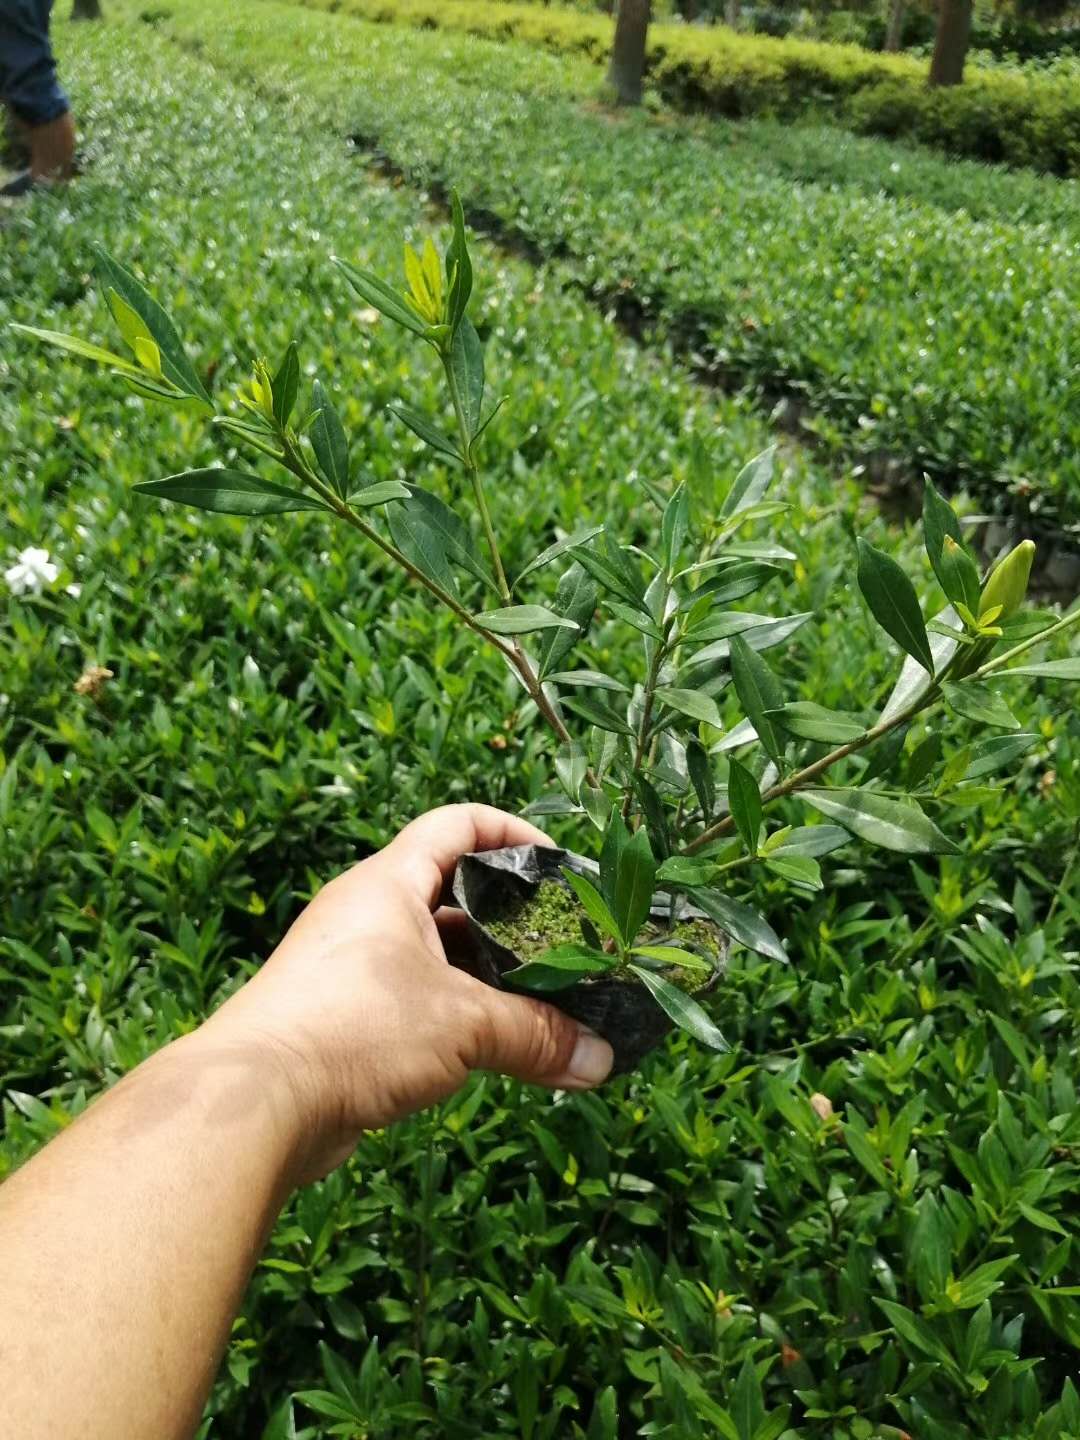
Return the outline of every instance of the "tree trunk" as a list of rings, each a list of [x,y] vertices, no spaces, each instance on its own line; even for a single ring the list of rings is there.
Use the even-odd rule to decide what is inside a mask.
[[[737,28],[739,23],[741,9],[740,0],[725,0],[725,5],[724,14],[725,24],[732,28]]]
[[[72,20],[94,20],[102,18],[100,0],[73,0],[71,16]]]
[[[929,85],[934,86],[958,85],[962,82],[965,62],[970,36],[972,17],[972,0],[940,0],[940,6],[935,45],[929,75]]]
[[[624,105],[637,105],[641,103],[647,32],[650,15],[650,0],[619,0],[612,53],[607,75],[607,83],[614,89],[618,103]]]
[[[904,20],[906,11],[906,0],[892,0],[889,6],[888,21],[884,44],[884,51],[891,53],[897,52],[901,49]]]

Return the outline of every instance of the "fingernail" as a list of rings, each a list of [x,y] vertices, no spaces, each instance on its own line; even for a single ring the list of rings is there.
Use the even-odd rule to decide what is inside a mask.
[[[612,1048],[609,1043],[587,1029],[581,1028],[568,1068],[568,1077],[582,1085],[597,1085],[607,1078],[612,1068],[614,1057]]]

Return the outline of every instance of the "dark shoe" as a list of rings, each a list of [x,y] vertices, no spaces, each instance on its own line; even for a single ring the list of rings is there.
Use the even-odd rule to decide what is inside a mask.
[[[28,170],[15,177],[0,188],[0,198],[20,198],[28,195],[35,186],[35,182],[32,173]]]

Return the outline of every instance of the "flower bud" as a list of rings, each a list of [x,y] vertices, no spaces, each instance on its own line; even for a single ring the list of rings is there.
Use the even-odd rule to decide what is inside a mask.
[[[1005,621],[1018,611],[1026,596],[1036,546],[1032,540],[1025,540],[1013,548],[995,567],[983,587],[979,608],[980,618],[996,606],[1001,606],[999,621]]]

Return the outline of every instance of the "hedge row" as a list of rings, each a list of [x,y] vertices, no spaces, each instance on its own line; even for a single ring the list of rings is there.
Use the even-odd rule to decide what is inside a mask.
[[[1080,421],[1064,356],[1080,347],[1080,323],[1074,301],[1080,228],[976,222],[961,211],[887,199],[856,186],[795,185],[719,135],[732,126],[663,124],[640,112],[615,119],[578,101],[593,68],[519,45],[496,45],[459,34],[406,31],[260,0],[203,31],[190,6],[166,23],[186,43],[198,42],[214,62],[335,117],[335,125],[417,182],[457,187],[471,216],[483,216],[536,253],[556,257],[587,293],[707,358],[727,380],[801,397],[823,442],[860,454],[883,451],[909,458],[949,483],[966,483],[996,504],[1003,486],[1045,510],[1075,518],[1080,508]],[[1033,186],[1066,188],[1032,176]]]
[[[971,69],[962,87],[929,89],[924,60],[874,54],[853,46],[738,34],[725,27],[694,27],[658,24],[651,27],[648,61],[650,80],[665,100],[678,107],[738,117],[761,114],[787,116],[822,108],[857,131],[907,137],[989,161],[1028,166],[1062,175],[1080,174],[1080,93],[1064,79]],[[317,8],[351,13],[373,21],[460,30],[492,40],[518,40],[602,62],[610,49],[612,25],[608,17],[518,3],[489,4],[484,0],[301,0]]]

